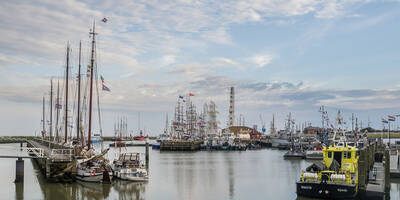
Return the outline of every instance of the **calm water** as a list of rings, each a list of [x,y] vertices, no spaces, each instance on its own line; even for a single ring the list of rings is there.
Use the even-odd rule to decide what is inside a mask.
[[[44,180],[34,163],[29,160],[25,160],[25,181],[22,185],[13,183],[15,176],[15,159],[0,159],[0,179],[0,199],[54,199],[58,200],[67,199],[118,199],[122,200],[129,199],[162,199],[173,200],[180,199],[184,200],[193,199],[219,199],[296,199],[295,182],[298,178],[302,169],[311,164],[304,160],[291,161],[283,160],[284,151],[266,149],[265,150],[238,152],[208,152],[204,151],[191,153],[161,152],[157,150],[150,150],[150,181],[144,184],[121,181],[115,181],[111,184],[92,184],[79,182],[70,184],[48,183]],[[19,144],[0,145],[0,155],[23,154],[19,150]],[[391,199],[399,200],[400,182],[392,184]],[[145,152],[143,147],[127,147],[128,151]],[[113,158],[113,148],[108,157]]]

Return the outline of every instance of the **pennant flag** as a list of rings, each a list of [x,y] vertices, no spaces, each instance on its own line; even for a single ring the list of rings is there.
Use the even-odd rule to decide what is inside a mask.
[[[183,99],[184,97],[180,95],[179,94],[179,98]]]
[[[102,83],[104,83],[104,79],[102,75],[100,76]]]
[[[382,119],[382,123],[388,123],[388,121],[383,118]]]
[[[394,116],[388,115],[388,120],[391,121],[395,121],[396,118]]]
[[[189,93],[189,96],[196,96],[192,93]]]
[[[109,20],[107,18],[103,18],[102,21],[103,22],[105,23]]]
[[[107,91],[110,92],[111,90],[103,84],[102,85],[102,89],[103,91]]]

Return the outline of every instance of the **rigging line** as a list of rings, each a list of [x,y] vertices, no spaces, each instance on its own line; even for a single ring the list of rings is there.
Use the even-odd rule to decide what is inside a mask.
[[[98,76],[98,70],[97,61],[95,64],[96,68],[95,66],[95,70],[94,73],[95,71],[96,83],[97,99],[98,114],[99,122],[100,135],[103,136],[102,131],[102,125],[101,116],[100,101],[99,102],[100,95],[99,91]],[[97,51],[95,51],[95,56],[97,59]],[[97,49],[96,47],[95,49]]]
[[[99,87],[98,80],[97,76],[98,78],[97,69],[97,64],[95,64],[96,66],[95,75],[96,73],[96,86],[97,100],[97,104],[98,112],[97,110],[98,114],[99,122],[100,135],[103,136],[102,132],[102,128],[101,113],[100,104],[99,97],[100,99]]]

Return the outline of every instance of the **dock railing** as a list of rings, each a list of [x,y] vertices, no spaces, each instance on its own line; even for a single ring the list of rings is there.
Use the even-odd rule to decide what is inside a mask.
[[[33,155],[39,158],[43,158],[45,157],[44,152],[45,151],[41,148],[26,148],[27,152],[29,155]]]
[[[51,151],[50,158],[52,161],[53,162],[69,162],[73,160],[74,153],[74,149],[52,149]]]

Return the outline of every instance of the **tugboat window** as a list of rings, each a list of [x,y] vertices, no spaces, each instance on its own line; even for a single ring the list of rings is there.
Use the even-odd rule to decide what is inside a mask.
[[[328,152],[328,157],[331,158],[332,156],[332,152]]]
[[[347,152],[347,159],[350,159],[351,157],[351,152]]]

